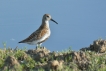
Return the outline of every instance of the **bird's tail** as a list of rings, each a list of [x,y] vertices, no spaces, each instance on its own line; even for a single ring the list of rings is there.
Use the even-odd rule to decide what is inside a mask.
[[[24,43],[24,41],[19,41],[21,42],[17,42],[20,43]]]

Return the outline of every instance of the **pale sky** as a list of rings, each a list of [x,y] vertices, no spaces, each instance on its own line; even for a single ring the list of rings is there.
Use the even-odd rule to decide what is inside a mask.
[[[49,1],[45,0],[46,1],[36,0],[38,1],[32,0],[0,0],[0,44],[1,42],[0,47],[1,49],[3,46],[2,42],[6,42],[8,48],[9,47],[14,48],[17,46],[20,48],[26,47],[29,49],[34,49],[35,47],[35,45],[22,44],[18,44],[18,42],[26,38],[27,37],[37,29],[41,25],[42,17],[45,13],[51,14],[52,18],[58,22],[58,25],[53,22],[50,21],[51,35],[49,39],[42,44],[42,46],[44,46],[48,49],[52,51],[59,51],[64,50],[69,48],[67,47],[72,47],[72,50],[78,50],[82,48],[83,47],[87,47],[91,44],[92,44],[94,40],[101,38],[106,39],[106,0],[67,0],[62,1],[62,0],[53,1]]]

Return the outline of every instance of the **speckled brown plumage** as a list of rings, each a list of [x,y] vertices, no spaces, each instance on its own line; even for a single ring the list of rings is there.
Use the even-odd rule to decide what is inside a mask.
[[[47,34],[48,28],[46,25],[47,24],[44,24],[40,26],[39,29],[34,32],[27,38],[19,42],[20,43],[30,42],[34,40],[39,40],[37,39],[43,38],[41,37],[45,35],[46,32]],[[47,39],[44,40],[40,42],[38,43],[40,43],[46,40]]]
[[[42,23],[40,27],[27,38],[19,42],[20,43],[22,43],[33,44],[31,45],[35,44],[39,44],[43,42],[48,39],[51,33],[49,26],[49,22],[50,20],[56,23],[57,25],[58,23],[57,22],[53,20],[49,14],[44,14],[43,18],[42,19]]]

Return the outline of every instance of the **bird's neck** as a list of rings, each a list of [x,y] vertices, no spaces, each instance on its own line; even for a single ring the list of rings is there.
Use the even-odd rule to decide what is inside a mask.
[[[46,26],[49,28],[49,21],[45,21]]]
[[[42,25],[47,26],[45,27],[49,28],[49,21],[42,21]]]

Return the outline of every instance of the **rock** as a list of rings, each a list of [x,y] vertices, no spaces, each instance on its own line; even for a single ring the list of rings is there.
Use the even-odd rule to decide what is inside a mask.
[[[46,61],[47,60],[49,59],[46,59],[46,57],[49,55],[50,51],[44,47],[39,47],[41,48],[37,48],[34,50],[29,50],[25,52],[30,55],[35,61],[41,61],[42,63],[42,59],[44,56]]]
[[[72,60],[76,61],[87,60],[87,57],[83,51],[79,51],[81,52],[72,52],[71,54],[72,56]]]
[[[55,71],[60,70],[63,68],[63,62],[65,61],[62,60],[58,61],[56,60],[52,60],[54,61],[49,61],[48,64],[48,69],[50,70],[51,69]]]
[[[102,53],[106,52],[106,40],[105,40],[99,39],[101,40],[96,40],[93,42],[94,43],[89,46],[90,47],[80,49],[80,50],[85,51],[85,50],[89,50],[97,52]]]
[[[78,68],[75,68],[75,66],[70,65],[70,68],[74,69],[76,71],[79,69],[82,70],[86,70],[88,68],[89,64],[89,60],[87,56],[86,57],[85,52],[81,51],[76,52],[74,51],[69,54],[68,55],[68,56],[72,56],[71,60],[72,58],[72,61],[69,61],[75,65],[78,65],[76,67]]]
[[[22,69],[19,63],[15,58],[16,57],[10,56],[8,56],[7,59],[6,59],[4,64],[2,68],[2,71],[8,71],[6,70],[11,71],[18,71],[22,70]]]

